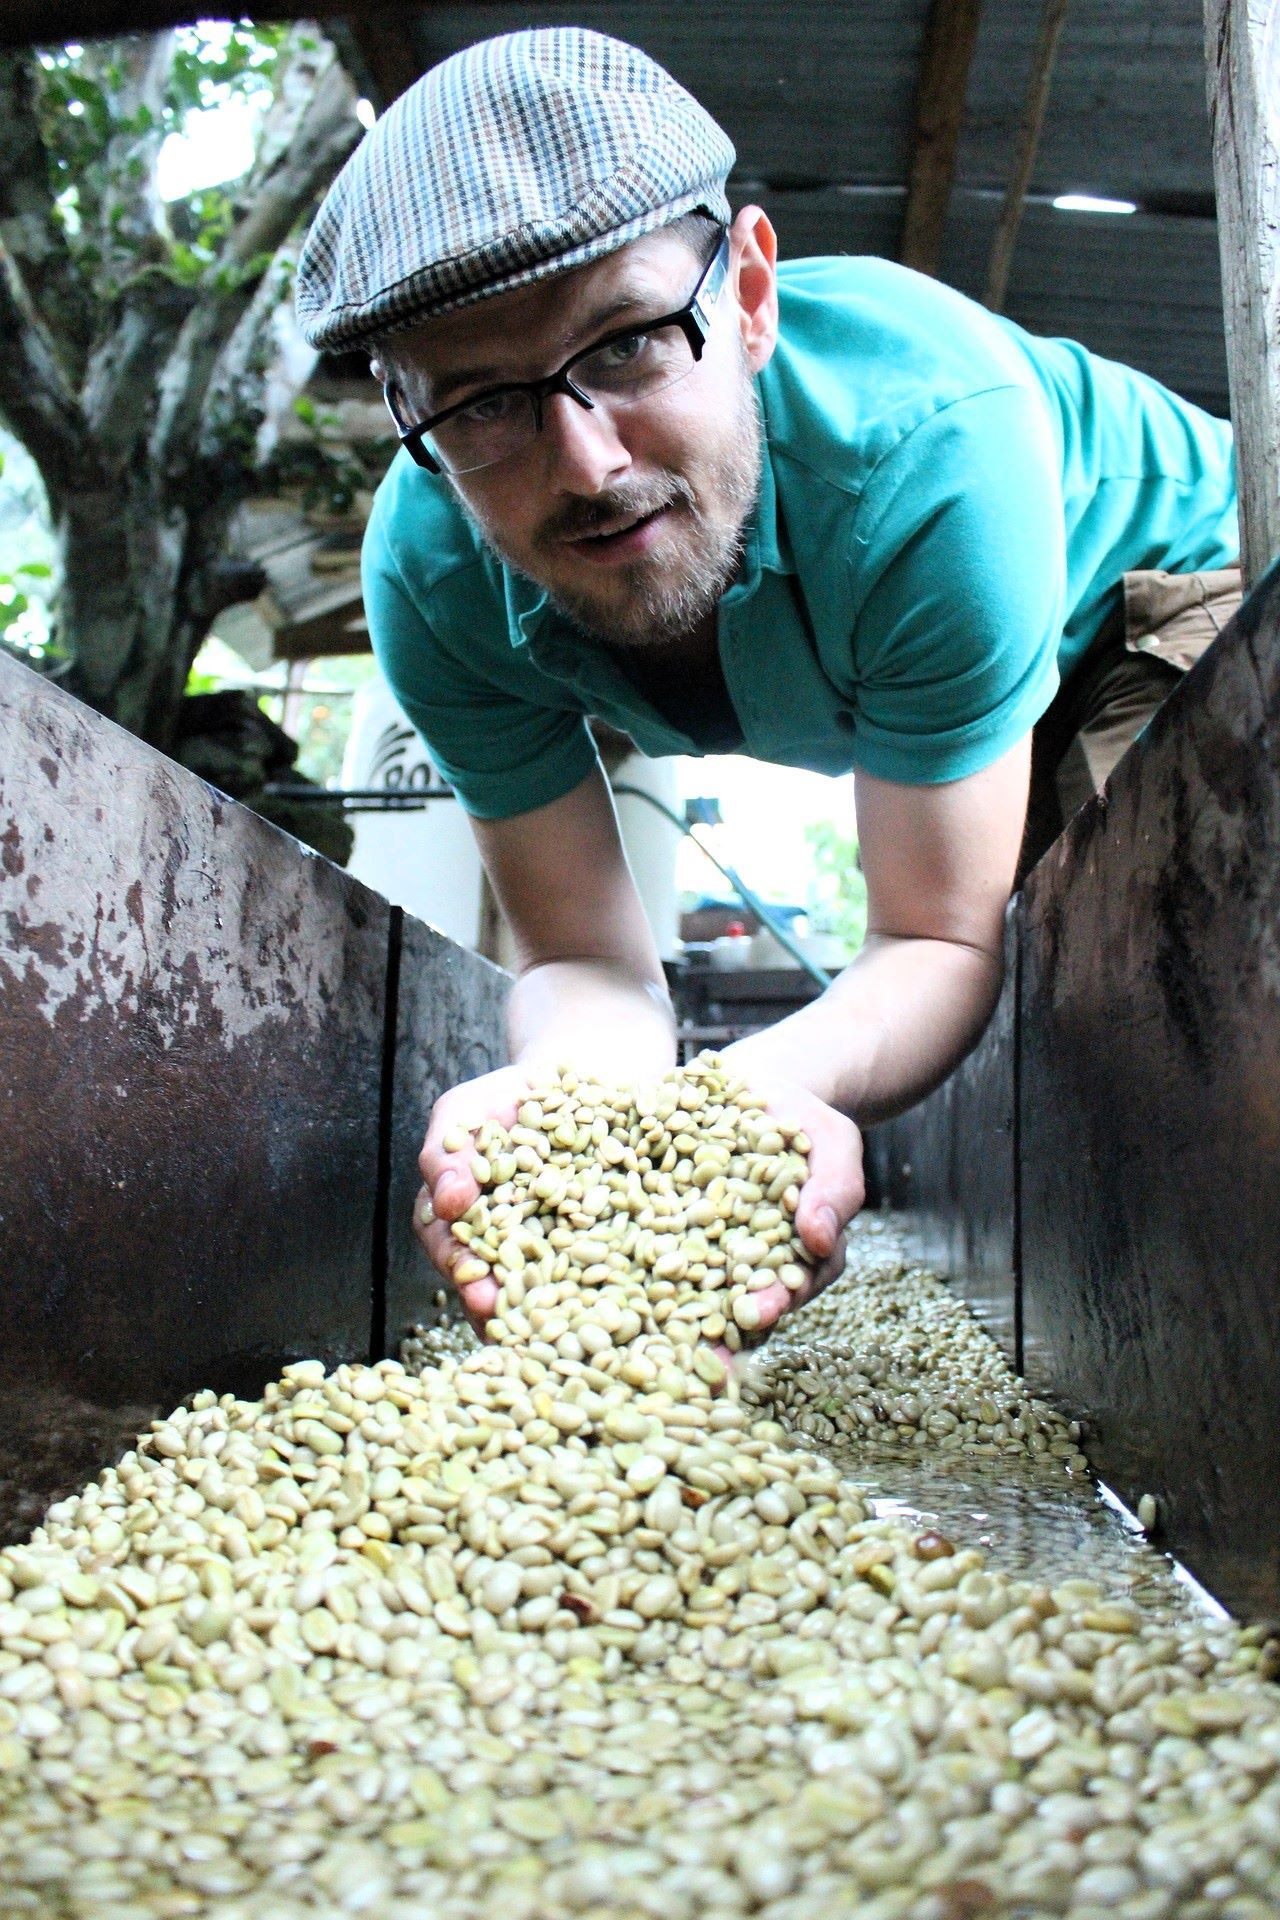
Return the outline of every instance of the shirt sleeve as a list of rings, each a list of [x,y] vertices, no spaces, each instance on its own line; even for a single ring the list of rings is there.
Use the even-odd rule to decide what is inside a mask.
[[[856,599],[854,650],[858,692],[856,763],[877,777],[906,784],[938,784],[962,778],[992,763],[1028,732],[1047,707],[1058,686],[1057,654],[1066,608],[1066,559],[1060,461],[1046,412],[1033,394],[1009,386],[966,397],[941,409],[899,441],[877,465],[863,493],[854,528],[853,568],[862,592]]]
[[[489,611],[478,605],[470,618],[454,603],[465,598],[465,589],[423,597],[410,591],[380,530],[372,521],[362,557],[363,591],[372,649],[397,701],[422,738],[432,760],[469,814],[482,819],[507,818],[550,803],[578,786],[598,761],[595,748],[581,711],[525,698],[484,661],[484,649],[474,643]],[[510,647],[503,627],[501,646]]]

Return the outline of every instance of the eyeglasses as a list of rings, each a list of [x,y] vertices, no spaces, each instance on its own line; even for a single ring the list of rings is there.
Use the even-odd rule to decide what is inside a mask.
[[[726,231],[687,302],[673,313],[611,333],[570,357],[557,371],[539,380],[491,388],[414,425],[405,425],[394,384],[385,384],[384,396],[400,440],[418,465],[432,473],[466,474],[497,464],[530,445],[542,428],[545,403],[552,395],[563,394],[587,410],[631,406],[678,383],[699,363],[710,329],[712,311],[727,278],[730,248]]]

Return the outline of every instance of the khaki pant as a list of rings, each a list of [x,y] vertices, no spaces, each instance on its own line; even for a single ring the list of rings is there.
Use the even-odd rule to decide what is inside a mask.
[[[1122,756],[1185,673],[1213,641],[1241,603],[1242,587],[1238,568],[1180,575],[1157,571],[1128,573],[1123,577],[1123,603],[1034,729],[1028,818],[1018,876],[1019,884],[1074,814],[1103,785]]]

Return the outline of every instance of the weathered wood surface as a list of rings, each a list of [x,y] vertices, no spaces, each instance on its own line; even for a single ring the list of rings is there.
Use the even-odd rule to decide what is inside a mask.
[[[832,182],[905,184],[928,0],[832,7],[823,0],[710,0],[694,9],[681,0],[615,0],[587,7],[556,0],[535,16],[543,24],[584,22],[638,43],[669,67],[723,122],[737,146],[739,177],[781,184]],[[1031,183],[1035,193],[1080,188],[1155,201],[1166,195],[1211,197],[1213,181],[1204,111],[1203,28],[1198,0],[1073,0],[1055,68],[1053,98]],[[957,180],[965,186],[1003,192],[1037,35],[1038,12],[1024,0],[984,0],[959,146]],[[492,3],[437,6],[417,13],[415,30],[431,59],[487,35],[530,22],[527,7]]]
[[[1028,880],[1023,960],[1021,1113],[1024,1360],[1029,1377],[1087,1415],[1093,1464],[1131,1504],[1147,1491],[1159,1499],[1168,1541],[1215,1593],[1247,1611],[1275,1611],[1280,1602],[1280,1291],[1280,569],[1274,570],[1119,765],[1103,798],[1082,812]]]
[[[424,0],[408,7],[383,0],[277,0],[270,17],[351,18],[404,29],[422,69],[455,47],[528,23],[586,23],[639,43],[665,63],[721,118],[738,145],[741,174],[784,183],[831,181],[905,184],[928,0],[906,0],[894,7],[858,4],[833,9],[825,0],[711,0],[693,9],[683,0],[558,0],[533,14],[514,0],[484,5]],[[1200,0],[1073,0],[1055,71],[1053,99],[1031,184],[1033,192],[1085,188],[1159,203],[1172,195],[1212,201],[1213,178],[1204,113],[1204,22]],[[966,186],[1003,192],[1037,34],[1037,9],[1022,0],[984,0],[960,141],[957,178]],[[48,43],[100,34],[153,29],[196,17],[198,9],[182,0],[7,0],[0,12],[0,44]]]
[[[1239,471],[1242,558],[1246,581],[1255,582],[1280,551],[1280,0],[1205,0],[1209,112],[1212,126],[1231,399]]]

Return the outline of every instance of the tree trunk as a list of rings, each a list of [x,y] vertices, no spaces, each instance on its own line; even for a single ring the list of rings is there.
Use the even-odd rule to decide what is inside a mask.
[[[67,246],[37,125],[38,72],[33,58],[0,57],[0,413],[36,460],[46,486],[62,561],[57,627],[60,683],[116,722],[165,750],[172,746],[191,662],[217,613],[258,586],[230,579],[223,555],[231,515],[254,484],[263,396],[276,351],[271,334],[292,267],[291,236],[359,138],[354,89],[331,48],[311,29],[299,28],[283,52],[277,95],[262,127],[255,165],[237,190],[219,255],[197,283],[183,280],[156,232],[153,168],[172,42],[138,43],[108,63],[119,130],[109,148],[112,188],[100,258],[118,249],[119,281],[102,280]]]
[[[132,732],[165,749],[169,747],[190,667],[209,625],[221,607],[215,603],[216,566],[241,489],[229,490],[224,500],[206,499],[195,518],[155,486],[153,474],[130,475],[123,486],[68,495],[62,502],[57,523],[62,573],[58,631],[68,636],[68,666],[59,677],[67,689]]]

